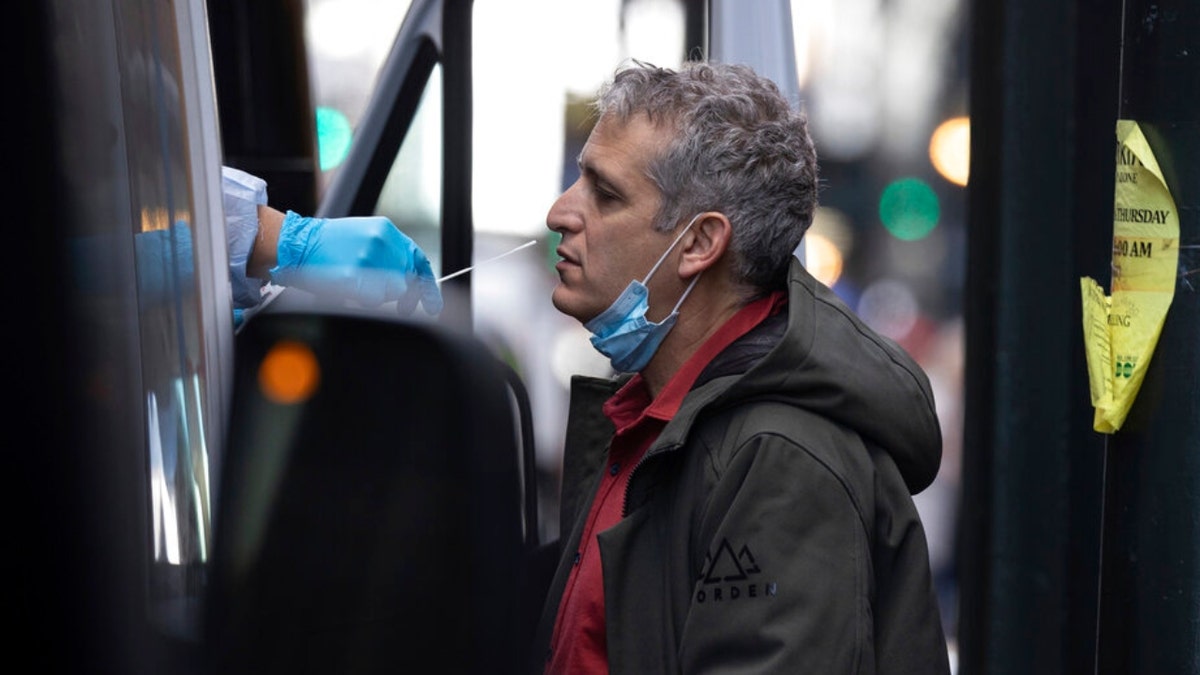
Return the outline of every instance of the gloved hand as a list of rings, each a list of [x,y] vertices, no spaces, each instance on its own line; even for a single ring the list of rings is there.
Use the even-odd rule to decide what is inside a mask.
[[[328,218],[302,217],[288,210],[281,226],[277,250],[277,266],[270,270],[272,282],[285,286],[294,286],[322,296],[354,300],[365,306],[371,307],[396,300],[398,311],[405,315],[412,312],[419,301],[427,314],[436,315],[443,309],[443,299],[426,254],[386,217],[358,217]]]

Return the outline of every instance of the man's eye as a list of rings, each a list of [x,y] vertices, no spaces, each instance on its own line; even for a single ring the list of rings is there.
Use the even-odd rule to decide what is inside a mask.
[[[616,194],[602,187],[598,186],[595,189],[595,193],[599,201],[612,201],[618,199]]]

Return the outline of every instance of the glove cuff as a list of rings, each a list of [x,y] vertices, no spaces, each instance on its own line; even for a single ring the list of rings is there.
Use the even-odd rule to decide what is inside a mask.
[[[312,235],[318,228],[323,219],[303,217],[288,209],[281,224],[277,248],[277,265],[269,270],[272,282],[286,286],[289,273],[303,264]]]

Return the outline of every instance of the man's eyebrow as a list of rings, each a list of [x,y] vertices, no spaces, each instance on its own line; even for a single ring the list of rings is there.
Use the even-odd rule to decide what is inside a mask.
[[[577,157],[577,166],[581,175],[586,177],[594,183],[603,185],[608,189],[614,191],[619,190],[620,186],[601,169],[590,163],[584,160],[582,151]]]
[[[581,151],[576,158],[577,167],[581,174],[586,174],[595,175],[598,173],[593,165],[585,162],[583,153]]]

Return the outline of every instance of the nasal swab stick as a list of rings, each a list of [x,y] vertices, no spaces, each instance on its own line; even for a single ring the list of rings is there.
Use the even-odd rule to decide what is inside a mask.
[[[537,243],[536,238],[511,250],[468,267],[462,269],[437,279],[438,284],[442,282],[469,272],[475,268],[494,261],[533,245]]]

